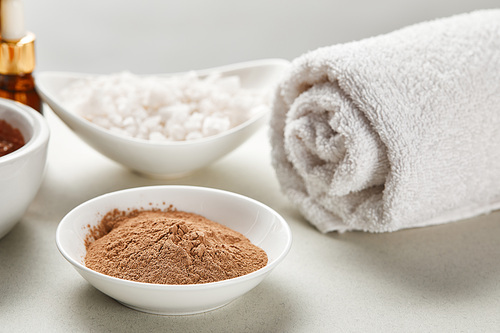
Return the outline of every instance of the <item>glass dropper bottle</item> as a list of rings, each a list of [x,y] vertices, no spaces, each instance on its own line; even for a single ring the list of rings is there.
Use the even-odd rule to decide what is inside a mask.
[[[35,67],[35,34],[28,32],[24,29],[24,9],[22,0],[1,0],[0,7],[0,97],[11,99],[29,106],[42,113],[42,102],[38,94],[35,89],[35,83],[32,73]]]

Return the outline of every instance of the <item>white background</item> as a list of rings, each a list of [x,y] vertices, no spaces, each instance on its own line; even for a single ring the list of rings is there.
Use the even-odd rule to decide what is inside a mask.
[[[84,1],[60,0],[25,0],[26,27],[37,35],[38,69],[104,73],[127,70],[140,74],[179,71],[212,67],[229,63],[264,58],[278,58],[292,59],[307,51],[323,46],[364,38],[391,31],[410,24],[478,9],[498,6],[498,1],[490,0],[381,0],[377,1],[365,0],[340,1],[336,0],[260,0],[246,1],[224,0],[186,0],[182,1],[162,0],[88,0]]]

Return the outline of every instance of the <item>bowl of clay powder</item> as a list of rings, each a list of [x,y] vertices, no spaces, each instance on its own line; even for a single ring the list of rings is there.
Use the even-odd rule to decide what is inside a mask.
[[[56,244],[61,254],[92,286],[126,306],[144,312],[166,315],[182,315],[199,313],[216,309],[247,293],[261,282],[286,256],[290,248],[292,239],[290,229],[285,220],[276,212],[262,203],[241,195],[216,189],[188,186],[151,186],[123,190],[106,194],[90,200],[76,207],[61,220],[56,233]]]
[[[104,75],[58,72],[41,72],[36,75],[37,88],[42,98],[59,117],[83,140],[102,154],[130,169],[155,178],[177,178],[209,165],[237,148],[267,122],[275,88],[290,63],[281,59],[263,59],[254,61],[183,73],[154,75],[136,75],[129,72],[123,72]]]

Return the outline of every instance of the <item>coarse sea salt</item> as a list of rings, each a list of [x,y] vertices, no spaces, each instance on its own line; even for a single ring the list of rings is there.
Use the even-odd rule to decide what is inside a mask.
[[[193,140],[211,136],[224,132],[241,124],[258,114],[269,111],[269,97],[261,92],[243,89],[238,76],[220,76],[217,72],[201,78],[194,72],[166,77],[133,75],[130,71],[112,74],[92,76],[74,81],[61,91],[62,102],[69,110],[102,127],[119,134],[152,141],[176,141]]]

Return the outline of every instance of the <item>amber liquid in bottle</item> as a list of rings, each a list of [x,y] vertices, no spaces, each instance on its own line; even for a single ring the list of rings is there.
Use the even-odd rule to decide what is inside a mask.
[[[28,74],[10,75],[0,74],[0,97],[1,97],[17,101],[21,103],[29,106],[43,114],[42,102],[38,94],[35,89],[35,84],[34,79],[31,73],[26,73]]]

